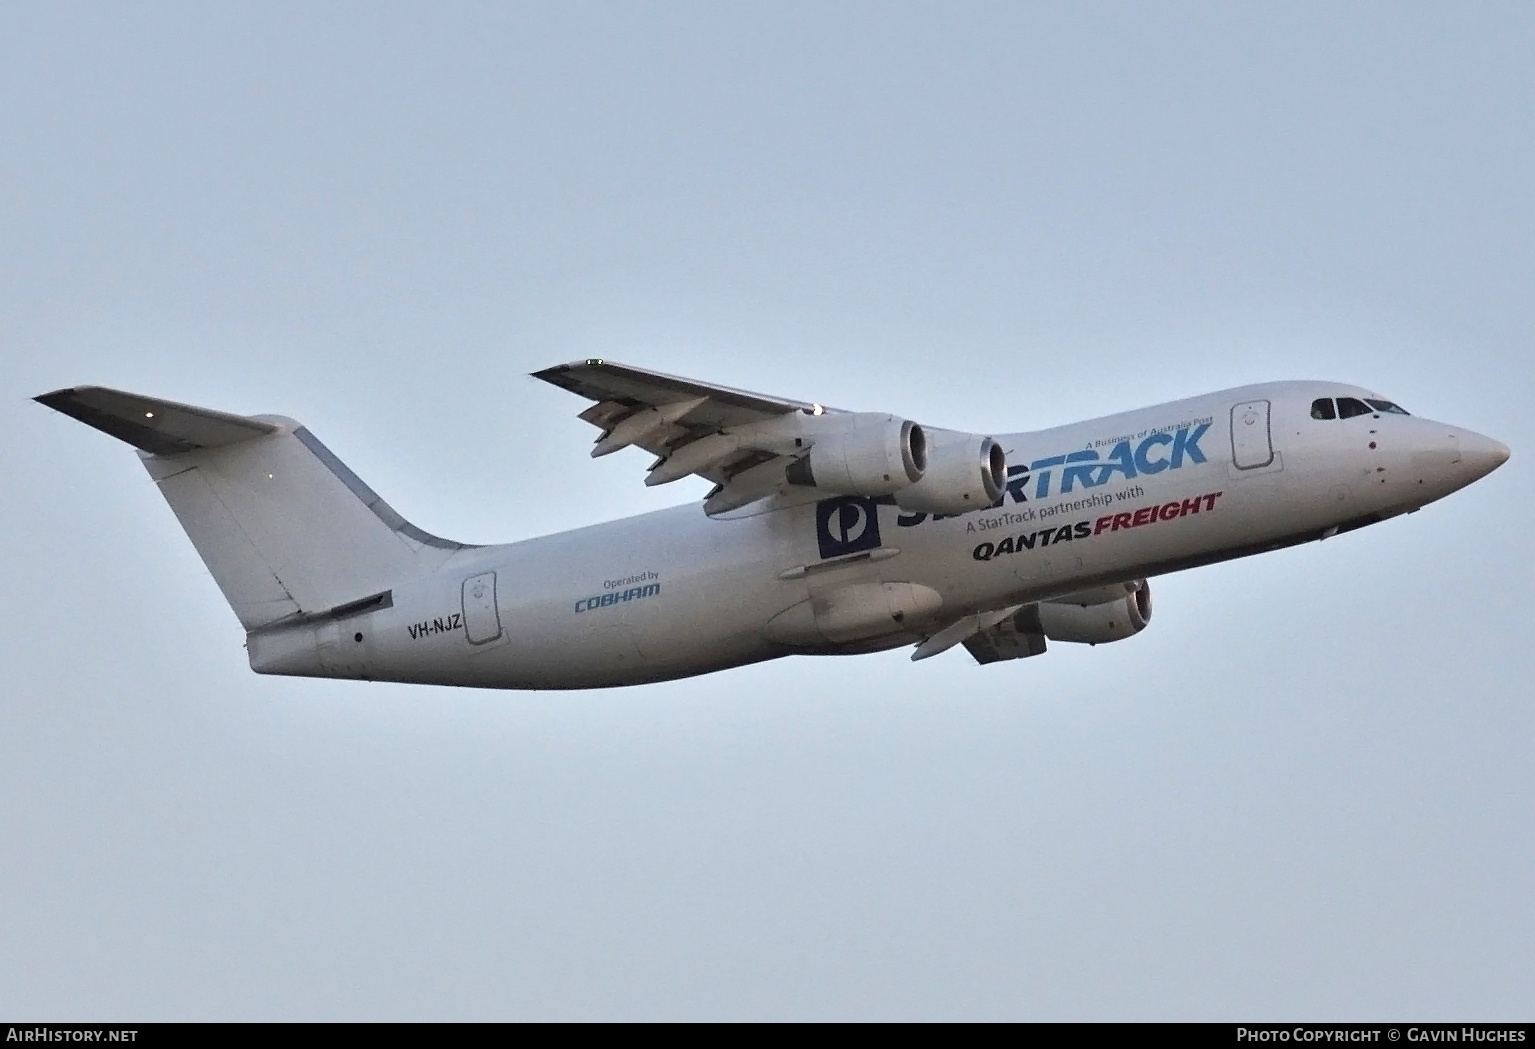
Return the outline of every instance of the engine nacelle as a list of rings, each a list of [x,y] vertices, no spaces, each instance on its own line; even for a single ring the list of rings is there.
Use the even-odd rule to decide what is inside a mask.
[[[896,492],[896,502],[903,510],[948,515],[956,515],[992,506],[1002,496],[1007,475],[1006,455],[1001,446],[990,437],[953,433],[930,433],[926,468],[920,480]]]
[[[833,494],[874,496],[891,494],[921,480],[927,464],[927,440],[923,429],[915,423],[890,416],[869,414],[859,416],[849,428],[818,437],[807,455],[790,464],[785,475],[791,484],[813,486]]]
[[[1095,644],[1121,640],[1139,633],[1150,621],[1152,606],[1149,584],[1142,581],[1137,589],[1126,597],[1084,607],[1080,604],[1047,602],[1037,606],[1041,631],[1048,639],[1056,641]]]

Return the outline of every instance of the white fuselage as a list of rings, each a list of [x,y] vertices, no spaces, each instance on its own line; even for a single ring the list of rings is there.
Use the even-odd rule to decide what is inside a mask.
[[[1306,541],[1417,509],[1483,476],[1507,457],[1501,445],[1468,431],[1415,417],[1382,413],[1326,421],[1310,417],[1314,398],[1374,395],[1332,383],[1288,382],[1240,388],[1042,431],[999,435],[1013,472],[1000,506],[947,519],[908,513],[886,500],[820,496],[768,500],[711,519],[697,503],[518,543],[462,550],[434,573],[393,587],[388,607],[320,623],[254,632],[249,641],[251,665],[260,672],[527,689],[589,688],[679,678],[800,652],[862,652],[911,644],[962,615],[1042,600]],[[787,645],[768,636],[770,620],[799,603],[853,584],[916,583],[942,596],[941,611],[892,633],[841,644]]]

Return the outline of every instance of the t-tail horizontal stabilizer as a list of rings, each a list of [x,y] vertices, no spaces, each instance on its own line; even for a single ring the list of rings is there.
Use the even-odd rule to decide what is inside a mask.
[[[281,428],[273,423],[96,386],[83,386],[55,391],[35,397],[36,401],[152,454],[171,455],[202,449],[225,446],[276,433]]]

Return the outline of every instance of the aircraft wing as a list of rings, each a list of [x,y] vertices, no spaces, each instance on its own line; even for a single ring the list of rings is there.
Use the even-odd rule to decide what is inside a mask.
[[[704,477],[718,486],[705,503],[709,513],[720,513],[768,495],[782,486],[785,469],[801,447],[798,417],[818,417],[830,411],[817,404],[747,392],[597,359],[589,359],[536,371],[533,376],[595,402],[578,416],[602,431],[591,453],[595,458],[634,445],[657,455],[645,484],[663,484],[691,474]]]

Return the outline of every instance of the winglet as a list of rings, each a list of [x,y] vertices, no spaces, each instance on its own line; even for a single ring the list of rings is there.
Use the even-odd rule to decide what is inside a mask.
[[[160,455],[174,455],[199,449],[229,445],[278,432],[278,425],[259,420],[96,386],[82,386],[58,390],[35,397],[36,401],[128,443],[144,451]]]

